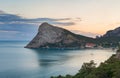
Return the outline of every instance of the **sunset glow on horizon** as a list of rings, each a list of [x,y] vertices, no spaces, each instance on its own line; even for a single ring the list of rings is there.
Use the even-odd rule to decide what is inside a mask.
[[[45,22],[49,22],[49,23],[57,25],[76,33],[92,37],[94,37],[97,35],[102,35],[106,33],[106,31],[115,29],[116,28],[120,26],[120,0],[19,0],[21,1],[15,0],[0,0],[1,1],[0,6],[0,10],[10,14],[14,14],[22,17],[28,19],[45,18],[51,18],[53,19],[52,22],[45,19]],[[0,31],[3,31],[1,28]],[[38,26],[41,22],[39,24],[37,23]],[[57,23],[57,24],[55,23],[56,21]],[[64,23],[68,22],[67,23],[67,24]],[[31,23],[33,23],[32,21]],[[59,21],[59,25],[58,23]],[[58,19],[60,20],[57,20]],[[65,25],[67,26],[64,26]]]

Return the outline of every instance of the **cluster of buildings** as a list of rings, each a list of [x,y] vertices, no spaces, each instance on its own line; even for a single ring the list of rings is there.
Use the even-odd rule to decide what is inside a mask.
[[[104,48],[101,46],[96,45],[98,44],[92,43],[86,43],[84,47],[85,48]]]

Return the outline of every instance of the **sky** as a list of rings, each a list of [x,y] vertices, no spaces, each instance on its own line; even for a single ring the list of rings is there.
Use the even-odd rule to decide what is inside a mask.
[[[63,28],[67,29],[75,33],[91,37],[95,37],[97,35],[102,35],[106,33],[106,31],[114,29],[120,26],[120,0],[0,0],[0,40],[30,40],[36,35],[39,25],[43,22],[47,22],[54,25],[59,26]]]

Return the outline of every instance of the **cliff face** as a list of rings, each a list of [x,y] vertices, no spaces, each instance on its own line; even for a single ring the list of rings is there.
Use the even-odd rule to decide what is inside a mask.
[[[108,31],[103,37],[120,37],[120,27],[117,28],[113,30]]]
[[[82,36],[79,35],[79,36],[69,31],[62,28],[56,27],[51,25],[47,23],[42,23],[44,24],[41,24],[38,30],[38,33],[37,34],[34,38],[26,47],[27,48],[80,48],[82,44],[86,41],[81,38],[87,38]]]

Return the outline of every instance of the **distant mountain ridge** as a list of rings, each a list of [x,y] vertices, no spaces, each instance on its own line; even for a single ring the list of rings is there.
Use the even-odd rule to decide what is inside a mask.
[[[104,47],[117,47],[119,45],[120,41],[120,27],[116,28],[117,29],[107,31],[106,34],[105,34],[101,37],[97,39],[96,40],[97,44],[102,45]]]
[[[105,35],[102,36],[105,37],[120,37],[120,27],[116,28],[117,29],[107,31]]]

